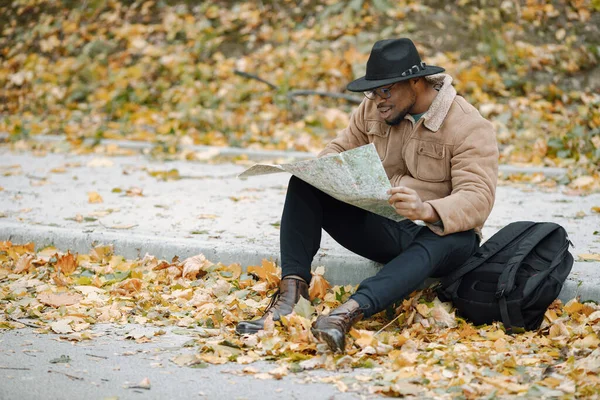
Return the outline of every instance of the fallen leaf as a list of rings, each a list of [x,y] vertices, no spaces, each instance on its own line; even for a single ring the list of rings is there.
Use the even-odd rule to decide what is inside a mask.
[[[180,366],[195,366],[197,367],[203,365],[207,365],[195,354],[181,354],[172,358],[171,359],[172,362]]]
[[[213,264],[207,260],[203,254],[199,254],[195,256],[190,257],[183,261],[183,268],[182,277],[189,279],[197,279],[198,275],[202,275],[206,274],[205,268]]]
[[[201,219],[214,219],[218,218],[218,216],[214,214],[201,214],[196,218]]]
[[[77,268],[77,254],[73,255],[69,251],[64,256],[58,256],[56,264],[56,268],[65,275],[71,275]]]
[[[37,297],[40,302],[47,305],[54,307],[66,306],[76,304],[80,302],[82,298],[81,294],[64,292],[62,293],[40,293]]]
[[[262,259],[262,266],[247,266],[247,272],[254,275],[258,277],[258,279],[266,281],[270,287],[275,287],[279,285],[281,273],[281,269],[273,262]]]
[[[142,287],[142,281],[139,279],[135,278],[131,278],[121,282],[118,286],[118,290],[124,293],[125,294],[131,295],[140,292]]]
[[[323,277],[324,271],[324,267],[320,266],[312,273],[312,277],[309,289],[309,295],[311,300],[318,298],[323,300],[328,291],[331,287],[330,283]]]
[[[138,187],[132,187],[126,190],[126,196],[131,197],[135,197],[137,196],[142,197],[143,195],[143,189],[142,189]]]
[[[62,334],[66,333],[70,333],[74,332],[70,325],[71,321],[70,319],[63,319],[61,320],[52,322],[49,327],[56,333]]]
[[[27,272],[31,269],[32,265],[32,261],[35,259],[34,255],[30,254],[23,254],[17,261],[15,265],[14,273],[20,274],[19,273]]]
[[[131,384],[127,386],[127,388],[140,389],[150,390],[151,388],[151,386],[149,378],[145,377],[143,380],[136,384]]]
[[[49,362],[53,364],[58,363],[68,363],[72,360],[71,359],[68,355],[61,355],[60,357],[52,359]]]
[[[310,320],[312,316],[315,312],[315,308],[312,305],[309,300],[305,299],[304,297],[300,297],[300,298],[294,307],[294,312],[299,315],[305,318]]]
[[[596,253],[584,253],[578,255],[579,259],[579,261],[600,261],[600,254]]]
[[[95,158],[90,161],[87,164],[88,167],[93,167],[91,168],[100,167],[110,167],[114,165],[113,161],[107,158]]]
[[[102,197],[97,192],[91,191],[93,192],[88,192],[88,202],[91,203],[102,203],[103,201]]]

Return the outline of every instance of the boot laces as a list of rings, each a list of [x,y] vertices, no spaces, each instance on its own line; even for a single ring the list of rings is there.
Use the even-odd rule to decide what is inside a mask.
[[[280,297],[281,291],[280,289],[277,289],[273,294],[269,295],[270,299],[270,301],[268,305],[265,310],[265,313],[275,306],[275,304]]]

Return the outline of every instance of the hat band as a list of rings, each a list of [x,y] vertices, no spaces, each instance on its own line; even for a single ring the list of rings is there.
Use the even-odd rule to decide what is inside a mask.
[[[417,73],[426,69],[426,65],[425,62],[420,62],[420,64],[416,65],[414,65],[410,68],[401,73],[400,76],[403,77],[409,76]],[[397,77],[395,76],[371,76],[366,80],[376,80],[392,78]]]
[[[401,76],[407,76],[415,74],[421,71],[426,69],[426,64],[423,62],[422,62],[418,65],[414,65],[410,68],[402,73]]]

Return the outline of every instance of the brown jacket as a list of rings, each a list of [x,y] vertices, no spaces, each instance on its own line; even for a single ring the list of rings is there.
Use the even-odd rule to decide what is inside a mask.
[[[493,207],[498,171],[498,150],[495,133],[490,122],[483,118],[478,111],[461,96],[457,95],[449,75],[437,74],[426,78],[440,90],[428,111],[417,122],[409,115],[397,126],[389,126],[380,118],[374,101],[364,100],[352,114],[349,125],[318,155],[337,153],[371,143],[375,146],[392,186],[405,186],[413,189],[438,212],[444,227],[427,224],[431,230],[440,235],[475,229],[479,234]]]

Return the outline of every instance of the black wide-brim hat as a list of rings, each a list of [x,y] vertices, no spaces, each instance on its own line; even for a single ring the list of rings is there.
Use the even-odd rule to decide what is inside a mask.
[[[368,91],[383,86],[410,79],[444,72],[444,69],[440,67],[427,65],[422,62],[419,54],[413,42],[409,39],[405,38],[399,39],[390,39],[378,41],[374,44],[367,63],[366,74],[365,76],[351,82],[347,86],[348,91],[359,92]]]

